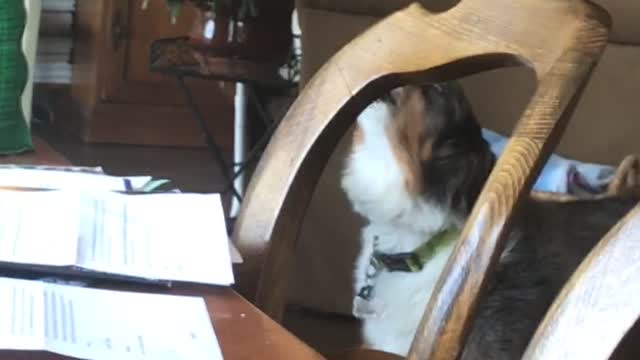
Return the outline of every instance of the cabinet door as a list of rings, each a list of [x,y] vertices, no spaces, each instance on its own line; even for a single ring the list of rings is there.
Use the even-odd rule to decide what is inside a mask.
[[[152,42],[160,38],[187,36],[197,11],[190,5],[185,6],[176,23],[172,25],[165,1],[155,0],[149,1],[147,10],[141,8],[142,0],[93,0],[78,2],[78,23],[76,64],[74,72],[75,87],[95,80],[94,94],[78,94],[74,97],[86,99],[81,121],[83,138],[91,142],[107,142],[164,145],[204,145],[203,138],[189,109],[186,105],[185,98],[174,77],[149,73],[149,53]],[[224,147],[231,148],[232,128],[234,84],[215,81],[188,79],[187,82],[207,119],[212,133]],[[87,71],[95,77],[87,76]]]

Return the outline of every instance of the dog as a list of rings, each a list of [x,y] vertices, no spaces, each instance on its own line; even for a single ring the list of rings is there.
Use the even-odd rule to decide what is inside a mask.
[[[368,221],[361,231],[361,249],[355,264],[353,314],[362,320],[364,346],[403,356],[407,354],[433,289],[458,239],[460,231],[492,169],[496,159],[482,135],[480,126],[460,85],[455,82],[399,87],[369,105],[358,117],[350,153],[347,157],[340,182],[354,210]],[[518,214],[495,273],[484,296],[480,299],[478,311],[461,357],[465,360],[513,360],[521,357],[534,332],[556,295],[582,260],[602,236],[637,203],[638,197],[614,197],[606,199],[547,202],[528,199]]]

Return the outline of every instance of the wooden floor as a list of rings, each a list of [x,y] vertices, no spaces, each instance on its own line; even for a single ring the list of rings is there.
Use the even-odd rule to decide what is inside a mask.
[[[81,143],[78,139],[55,129],[34,128],[34,132],[44,139],[54,148],[70,160],[74,165],[89,166],[102,166],[107,173],[117,175],[125,175],[143,174],[169,178],[173,180],[176,186],[185,191],[204,192],[218,192],[223,190],[223,179],[214,162],[211,155],[206,148],[180,148],[141,146],[117,145],[89,145]]]

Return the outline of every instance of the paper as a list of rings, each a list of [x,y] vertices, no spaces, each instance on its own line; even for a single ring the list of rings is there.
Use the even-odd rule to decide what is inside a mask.
[[[78,235],[78,231],[80,224],[80,194],[49,191],[35,192],[25,192],[3,191],[0,194],[0,249],[0,261],[9,262],[51,265],[73,265],[76,261],[76,254]]]
[[[57,171],[76,172],[95,173],[100,174],[104,174],[103,168],[99,166],[94,167],[82,166],[66,166],[56,165],[34,164],[0,164],[0,169],[24,169]]]
[[[101,174],[73,171],[42,170],[38,169],[10,168],[0,168],[0,187],[16,187],[40,189],[62,189],[108,191],[125,191],[141,188],[153,178],[148,176],[120,177]]]
[[[5,349],[32,349],[30,350],[42,349],[44,345],[44,309],[42,301],[43,299],[43,284],[38,282],[0,278],[0,348]]]
[[[83,204],[83,216],[77,263],[81,267],[89,269],[155,279],[163,279],[224,285],[228,285],[234,282],[221,202],[218,194],[169,194],[127,195],[116,193],[101,193],[85,200]]]
[[[156,280],[182,281],[221,285],[229,285],[234,282],[227,236],[220,196],[216,194],[187,194],[165,193],[138,195],[129,195],[112,192],[83,192],[59,190],[55,191],[1,191],[0,197],[0,261],[42,265],[65,266],[73,265],[91,270]]]
[[[222,356],[203,298],[101,290],[14,279],[0,278],[0,349],[43,350],[80,358],[95,359],[216,359],[221,360]]]

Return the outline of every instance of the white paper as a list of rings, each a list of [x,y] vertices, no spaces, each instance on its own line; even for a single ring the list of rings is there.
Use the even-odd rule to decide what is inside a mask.
[[[107,191],[125,191],[141,187],[153,178],[149,176],[120,177],[101,174],[80,172],[48,170],[12,168],[0,168],[0,186],[42,189],[61,189],[84,190]]]
[[[221,285],[229,285],[234,282],[229,247],[220,196],[216,194],[185,194],[165,193],[138,195],[128,195],[111,192],[81,192],[66,190],[48,191],[0,191],[0,261],[44,265],[64,266],[73,265],[96,271],[159,280],[182,281]]]
[[[45,343],[44,322],[43,291],[43,284],[38,282],[0,278],[0,349],[35,350],[42,349]]]
[[[4,170],[7,169],[27,169],[38,170],[61,171],[82,172],[104,174],[103,168],[99,166],[92,167],[86,166],[66,166],[56,165],[34,164],[0,164],[0,169]]]
[[[234,282],[225,223],[219,194],[175,194],[169,193],[138,195],[127,195],[116,193],[101,193],[93,196],[83,203],[83,217],[78,253],[77,265],[88,269],[149,278],[223,285],[228,285]]]
[[[63,266],[75,264],[76,260],[76,253],[80,222],[80,194],[51,191],[38,191],[34,192],[20,191],[0,191],[0,261],[8,262]]]
[[[90,359],[206,359],[221,360],[222,356],[204,300],[200,298],[102,290],[4,278],[0,278],[0,349],[19,349],[44,350],[75,357]]]

